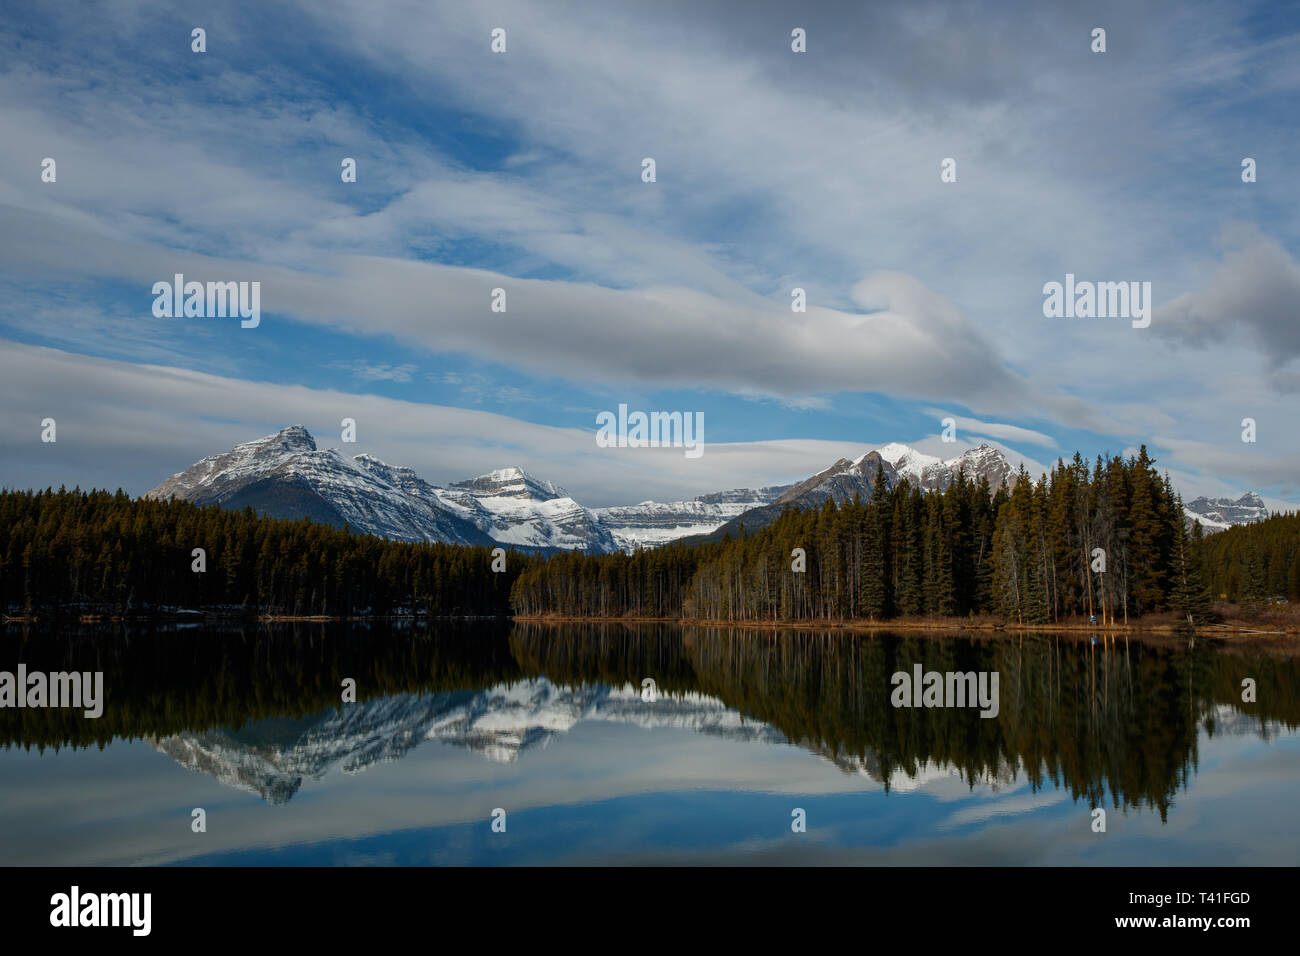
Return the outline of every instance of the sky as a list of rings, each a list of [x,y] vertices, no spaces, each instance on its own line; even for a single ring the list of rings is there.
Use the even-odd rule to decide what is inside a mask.
[[[562,485],[587,506],[625,504],[794,481],[890,441],[946,457],[988,440],[1039,474],[1060,456],[1134,453],[1143,443],[1186,498],[1257,491],[1278,511],[1300,504],[1300,195],[1293,178],[1300,147],[1300,6],[1277,3],[926,4],[394,2],[159,3],[128,0],[108,6],[4,5],[0,26],[0,487],[103,486],[140,494],[201,457],[303,423],[322,446],[372,454],[442,484],[513,464]],[[155,317],[153,285],[180,272],[187,280],[260,282],[261,322],[252,329],[229,317]],[[596,446],[597,415],[618,408],[703,414],[705,452]],[[1152,322],[1044,316],[1045,283],[1151,282]],[[356,444],[341,443],[341,419],[356,420]],[[957,442],[942,442],[943,418],[956,421]],[[791,311],[793,289],[806,290],[807,311]],[[57,421],[57,441],[42,442],[43,419]],[[356,160],[355,183],[340,176],[344,158]],[[805,30],[806,52],[792,51],[793,29]],[[492,311],[493,289],[505,289],[506,311]],[[1255,182],[1243,182],[1243,159],[1255,160]],[[492,51],[493,30],[505,30],[505,52]]]

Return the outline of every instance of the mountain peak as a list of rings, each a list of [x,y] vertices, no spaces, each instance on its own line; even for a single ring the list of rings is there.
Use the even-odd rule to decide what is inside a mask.
[[[510,497],[543,501],[570,497],[567,491],[552,482],[537,478],[517,465],[491,471],[475,478],[453,483],[450,487],[462,490],[479,497]]]
[[[285,427],[273,436],[268,436],[251,444],[264,444],[269,445],[278,444],[286,450],[301,451],[314,451],[318,449],[313,437],[304,425],[296,424]]]
[[[1248,491],[1235,500],[1228,497],[1211,498],[1206,496],[1200,496],[1184,503],[1184,511],[1188,524],[1199,521],[1206,531],[1216,531],[1240,524],[1246,524],[1263,520],[1268,517],[1268,510],[1262,498],[1256,492]]]

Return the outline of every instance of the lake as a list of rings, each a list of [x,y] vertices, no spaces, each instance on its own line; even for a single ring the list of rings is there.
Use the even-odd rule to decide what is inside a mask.
[[[7,864],[132,865],[858,864],[1294,865],[1300,861],[1300,664],[1295,656],[1200,640],[1099,638],[1060,634],[872,633],[607,625],[396,623],[147,628],[84,628],[47,633],[0,630],[0,670],[103,671],[106,703],[98,720],[71,709],[0,708],[0,860]],[[997,706],[897,706],[895,673],[910,676],[919,673],[996,675]],[[341,701],[346,679],[356,681],[356,702]],[[1243,680],[1253,681],[1255,701],[1243,701]]]

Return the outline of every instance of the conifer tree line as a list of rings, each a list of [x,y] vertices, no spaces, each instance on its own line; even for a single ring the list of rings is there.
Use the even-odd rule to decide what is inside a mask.
[[[1203,565],[1211,595],[1242,604],[1284,598],[1292,602],[1300,601],[1300,513],[1275,516],[1265,521],[1231,528],[1205,537],[1201,547]]]
[[[1035,482],[1023,468],[1010,488],[957,476],[946,490],[924,492],[904,479],[891,488],[879,472],[871,499],[788,510],[767,528],[708,543],[676,543],[623,555],[564,552],[545,558],[512,552],[498,573],[488,548],[389,541],[305,520],[287,521],[181,502],[133,499],[122,491],[0,492],[0,607],[10,612],[57,609],[125,613],[166,606],[296,615],[384,615],[404,611],[441,615],[544,615],[752,621],[885,620],[898,617],[996,615],[1016,623],[1039,624],[1082,616],[1119,624],[1151,613],[1172,612],[1194,624],[1206,620],[1212,597],[1243,603],[1281,596],[1300,601],[1300,516],[1288,515],[1210,535],[1186,528],[1181,500],[1143,447],[1137,456],[1062,461]],[[194,548],[206,551],[206,571],[193,571]]]
[[[1034,482],[1023,466],[1011,488],[970,481],[962,473],[943,491],[924,492],[904,479],[891,489],[879,471],[871,499],[787,511],[770,526],[734,539],[698,545],[676,544],[632,555],[565,555],[524,569],[513,587],[512,602],[516,613],[527,615],[680,617],[729,621],[887,620],[895,617],[993,615],[1022,624],[1055,622],[1078,616],[1095,617],[1099,623],[1121,623],[1152,613],[1173,612],[1195,624],[1209,615],[1211,574],[1222,575],[1221,560],[1240,561],[1241,548],[1223,551],[1219,535],[1204,536],[1198,523],[1187,531],[1181,499],[1142,446],[1137,457],[1098,457],[1091,467],[1077,454]],[[1265,582],[1293,572],[1300,530],[1294,517],[1278,517],[1240,532],[1240,538],[1268,537],[1257,549]],[[1300,598],[1293,576],[1272,590]]]
[[[492,573],[490,548],[407,543],[354,533],[305,519],[290,521],[259,517],[250,509],[236,511],[173,500],[132,499],[126,492],[61,490],[37,492],[0,491],[0,608],[33,612],[58,608],[121,614],[165,606],[193,608],[236,607],[246,612],[297,615],[389,614],[400,609],[439,615],[509,614],[508,595],[514,577],[531,558],[509,552],[504,573]],[[206,571],[193,571],[194,548],[204,548]]]

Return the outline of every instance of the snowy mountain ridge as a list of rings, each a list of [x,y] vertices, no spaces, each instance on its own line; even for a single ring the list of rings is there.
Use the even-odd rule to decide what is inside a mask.
[[[303,425],[295,425],[201,460],[164,481],[145,495],[152,498],[176,497],[202,505],[215,504],[234,509],[250,508],[273,517],[314,520],[396,540],[513,547],[532,551],[579,550],[602,554],[656,546],[673,540],[730,533],[743,525],[751,530],[773,521],[786,506],[817,507],[829,498],[838,502],[871,496],[878,472],[892,488],[904,479],[925,491],[946,489],[961,472],[973,483],[986,478],[991,488],[1014,485],[1018,471],[998,448],[986,443],[945,460],[898,442],[881,445],[852,460],[842,458],[821,472],[795,484],[733,489],[673,502],[645,501],[635,505],[586,508],[559,485],[512,465],[440,487],[425,480],[408,467],[391,465],[368,453],[349,458],[336,448],[321,450]],[[1263,518],[1267,512],[1258,496],[1250,493],[1237,500],[1198,498],[1186,504],[1189,522],[1198,519],[1208,531]]]

